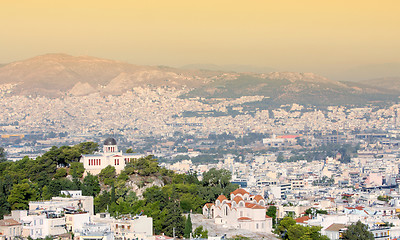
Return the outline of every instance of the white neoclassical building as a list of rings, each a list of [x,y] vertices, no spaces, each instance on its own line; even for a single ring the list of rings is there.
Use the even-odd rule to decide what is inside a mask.
[[[266,216],[266,200],[260,195],[251,195],[243,189],[237,189],[230,194],[230,201],[224,195],[220,195],[214,203],[208,203],[203,206],[203,215],[207,218],[214,219],[216,224],[220,224],[226,226],[258,232],[270,233],[272,230],[272,218]]]
[[[119,173],[124,169],[126,164],[134,159],[137,159],[146,156],[142,154],[132,153],[123,153],[122,151],[118,151],[117,141],[113,138],[108,138],[104,141],[103,148],[103,152],[93,154],[83,155],[81,157],[80,162],[83,163],[85,170],[85,174],[90,173],[93,175],[99,174],[101,170],[109,165],[115,167],[117,173]]]

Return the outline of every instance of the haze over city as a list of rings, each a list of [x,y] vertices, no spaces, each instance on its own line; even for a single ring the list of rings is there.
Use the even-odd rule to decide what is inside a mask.
[[[400,2],[392,0],[375,1],[257,0],[246,1],[230,0],[147,0],[84,1],[70,0],[17,0],[0,3],[0,207],[0,240],[161,240],[184,239],[233,240],[300,240],[346,240],[400,239]]]
[[[74,55],[85,55],[105,58],[143,65],[165,65],[179,67],[190,64],[245,65],[251,70],[313,72],[337,80],[362,80],[370,78],[399,76],[400,50],[400,34],[398,30],[400,2],[395,0],[375,1],[319,1],[315,0],[293,1],[196,1],[183,1],[179,0],[163,1],[127,1],[123,0],[111,1],[77,1],[23,0],[21,1],[6,1],[1,4],[0,19],[3,33],[0,42],[0,63],[6,63],[48,53],[64,53]]]

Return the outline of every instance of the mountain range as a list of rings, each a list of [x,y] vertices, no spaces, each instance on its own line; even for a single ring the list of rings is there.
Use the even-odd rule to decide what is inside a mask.
[[[226,69],[216,68],[209,70],[202,69],[202,67],[190,66],[183,68],[174,68],[163,66],[142,66],[111,60],[86,56],[72,56],[64,54],[47,54],[28,59],[0,65],[0,84],[12,84],[13,88],[7,94],[32,95],[41,95],[51,97],[58,97],[67,94],[80,96],[94,93],[119,95],[135,87],[170,87],[182,89],[186,89],[186,93],[181,97],[228,98],[255,95],[265,96],[270,103],[283,104],[294,102],[304,104],[322,105],[341,104],[362,104],[376,102],[397,101],[400,94],[400,78],[377,79],[365,82],[349,82],[335,81],[312,73],[278,72],[260,73],[227,71]]]

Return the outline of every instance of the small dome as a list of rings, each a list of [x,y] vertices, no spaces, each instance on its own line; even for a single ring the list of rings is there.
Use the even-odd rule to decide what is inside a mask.
[[[115,139],[110,137],[111,138],[107,138],[104,142],[104,145],[117,145],[117,143]]]

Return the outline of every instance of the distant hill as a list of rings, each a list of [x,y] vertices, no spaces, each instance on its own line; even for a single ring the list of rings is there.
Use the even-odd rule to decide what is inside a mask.
[[[128,90],[138,86],[147,87],[157,87],[164,86],[187,89],[187,93],[181,97],[228,98],[256,95],[264,96],[269,100],[260,104],[278,104],[295,103],[319,105],[354,104],[361,104],[373,102],[397,101],[400,90],[396,88],[387,89],[386,85],[379,85],[372,82],[368,84],[353,82],[344,82],[334,81],[312,73],[275,72],[263,73],[240,73],[215,69],[208,70],[200,69],[179,69],[162,66],[140,66],[127,63],[87,56],[72,56],[64,54],[48,54],[8,64],[0,68],[0,84],[17,84],[9,94],[32,95],[41,95],[53,97],[57,97],[69,94],[80,96],[97,92],[103,94],[121,94]]]
[[[388,77],[378,78],[360,81],[359,83],[367,84],[371,86],[380,88],[387,89],[393,91],[393,90],[400,91],[400,76],[396,77]]]
[[[220,79],[199,88],[193,90],[186,95],[188,97],[196,97],[198,96],[208,98],[237,97],[251,95],[259,95],[269,97],[268,103],[283,104],[294,103],[320,105],[345,104],[361,104],[379,101],[396,101],[399,94],[398,92],[380,88],[372,87],[368,85],[351,82],[343,82],[333,81],[323,77],[310,73],[277,73],[261,74],[263,75],[240,74],[234,79]]]
[[[237,72],[241,73],[241,72],[262,73],[267,73],[274,72],[277,70],[276,69],[268,67],[260,67],[248,65],[233,65],[235,64],[228,65],[224,65],[204,64],[190,64],[180,67],[183,69],[199,69],[215,71],[232,72]]]
[[[375,79],[387,77],[391,77],[395,76],[400,77],[400,63],[393,62],[391,63],[379,64],[363,65],[356,67],[351,68],[343,71],[338,71],[334,73],[330,74],[330,77],[335,80],[342,81],[348,81],[363,82],[368,79]]]
[[[186,85],[191,87],[196,86],[201,82],[201,79],[194,79],[190,77],[194,74],[190,71],[185,71],[164,67],[141,66],[110,60],[86,56],[81,56],[77,57],[64,54],[47,54],[24,60],[11,63],[0,68],[0,84],[11,83],[18,83],[14,93],[23,94],[34,94],[52,96],[58,96],[63,95],[71,90],[79,93],[83,92],[87,94],[98,91],[109,93],[118,94],[130,88],[138,86],[152,85],[157,86],[179,86]],[[208,75],[199,71],[196,75],[201,78]],[[82,86],[87,91],[81,91]]]

